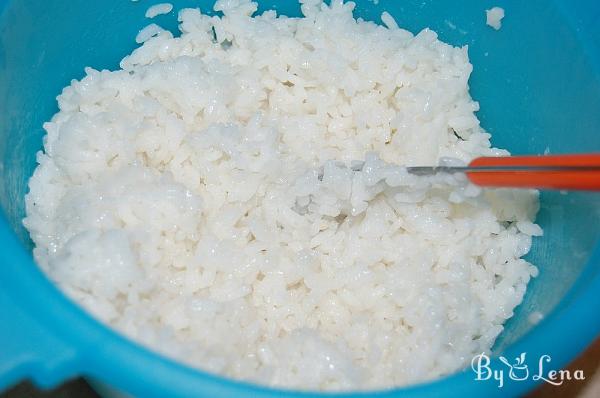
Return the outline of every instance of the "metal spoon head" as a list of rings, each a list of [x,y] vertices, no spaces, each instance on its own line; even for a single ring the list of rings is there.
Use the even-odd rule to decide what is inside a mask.
[[[406,169],[409,173],[420,176],[427,176],[434,175],[440,173],[445,173],[452,174],[466,171],[469,169],[466,167],[460,167],[438,166],[417,166],[415,167],[407,167]]]

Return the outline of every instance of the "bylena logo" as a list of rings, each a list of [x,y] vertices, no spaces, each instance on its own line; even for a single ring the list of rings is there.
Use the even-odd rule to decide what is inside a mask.
[[[568,380],[585,380],[585,376],[583,370],[577,370],[573,371],[552,369],[550,355],[545,354],[539,357],[534,367],[530,368],[526,360],[526,353],[522,353],[511,362],[506,357],[502,356],[498,357],[502,366],[496,369],[492,367],[492,362],[489,357],[484,352],[473,357],[471,363],[471,367],[474,373],[476,381],[485,381],[492,380],[496,382],[498,388],[503,388],[506,379],[517,381],[524,381],[530,379],[534,381],[542,381],[557,386],[561,385]]]

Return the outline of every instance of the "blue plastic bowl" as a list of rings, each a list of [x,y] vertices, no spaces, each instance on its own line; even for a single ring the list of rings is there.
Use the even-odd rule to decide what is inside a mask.
[[[159,356],[127,340],[95,321],[62,295],[39,271],[31,257],[31,242],[21,224],[26,183],[35,166],[35,153],[42,147],[42,123],[57,111],[55,97],[72,78],[82,78],[84,66],[116,68],[119,60],[133,49],[136,32],[148,23],[143,16],[149,2],[64,0],[0,0],[0,203],[0,391],[25,377],[46,388],[79,374],[131,394],[144,397],[241,396],[266,397],[316,395],[289,391],[280,391],[234,381],[193,370]],[[438,32],[441,39],[455,45],[467,45],[475,68],[471,80],[472,96],[482,104],[479,114],[483,126],[493,134],[493,143],[516,154],[528,154],[600,151],[600,4],[596,1],[541,0],[401,1],[358,1],[356,16],[376,21],[383,10],[389,11],[401,25],[415,32],[428,26]],[[494,351],[512,358],[525,351],[533,374],[537,369],[537,359],[547,353],[553,360],[545,368],[560,368],[584,349],[600,332],[600,194],[543,192],[539,220],[546,234],[536,241],[528,259],[540,267],[540,276],[531,282],[526,297],[497,343]],[[522,394],[536,383],[531,377],[524,381],[506,380],[502,389],[493,381],[475,381],[471,368],[439,380],[406,388],[378,392],[378,396],[509,396]],[[507,15],[499,32],[486,27],[484,10],[496,4],[505,8]],[[299,6],[289,0],[259,2],[262,9],[275,7],[282,14],[299,16]],[[212,1],[174,0],[176,7],[199,6],[204,10],[210,9]],[[172,29],[177,25],[175,12],[158,18],[159,24]],[[527,318],[533,310],[547,315],[535,328]]]

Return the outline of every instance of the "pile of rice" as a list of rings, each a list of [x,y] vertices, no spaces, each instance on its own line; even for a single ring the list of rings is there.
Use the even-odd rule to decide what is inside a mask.
[[[329,7],[317,0],[302,1],[303,18],[278,17],[273,10],[253,17],[257,5],[244,0],[219,0],[214,7],[223,17],[208,16],[195,9],[180,10],[180,38],[159,28],[114,71],[86,69],[86,77],[67,86],[58,98],[60,110],[45,126],[47,133],[26,200],[27,216],[24,221],[35,244],[34,255],[39,264],[64,291],[100,319],[130,337],[175,358],[208,371],[276,386],[327,390],[380,388],[431,379],[463,367],[476,353],[487,352],[520,301],[536,268],[521,258],[529,251],[532,237],[542,232],[533,222],[538,204],[536,191],[482,190],[447,176],[426,179],[409,175],[397,165],[436,165],[446,157],[462,163],[478,156],[502,156],[509,152],[490,147],[490,136],[480,127],[467,85],[471,69],[466,50],[437,41],[436,33],[426,29],[416,35],[400,28],[388,13],[381,15],[384,26],[352,18],[353,4],[334,0]]]

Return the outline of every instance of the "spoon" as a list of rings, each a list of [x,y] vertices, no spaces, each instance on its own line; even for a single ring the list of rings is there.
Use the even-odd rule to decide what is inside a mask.
[[[465,167],[441,166],[427,166],[407,167],[408,172],[417,175],[433,175],[439,173],[465,173],[468,179],[475,185],[486,187],[503,187],[548,189],[600,191],[600,153],[592,153],[588,154],[575,154],[528,156],[484,157],[475,158]]]

